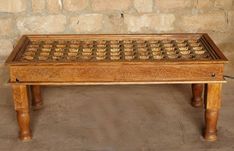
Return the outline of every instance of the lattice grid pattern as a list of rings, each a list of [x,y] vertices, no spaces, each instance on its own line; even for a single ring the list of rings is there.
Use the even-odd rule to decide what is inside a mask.
[[[30,41],[30,42],[19,58],[20,61],[30,62],[41,61],[43,62],[58,61],[64,62],[69,61],[121,61],[148,60],[208,60],[212,58],[210,53],[206,50],[201,41],[196,39],[190,40],[183,40],[110,40],[89,40],[85,41],[77,40],[56,40],[52,41],[50,40],[46,40]]]

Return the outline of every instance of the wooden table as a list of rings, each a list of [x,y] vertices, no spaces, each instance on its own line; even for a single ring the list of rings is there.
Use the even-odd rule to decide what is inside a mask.
[[[42,105],[42,101],[40,89],[40,85],[88,85],[143,84],[171,84],[175,83],[188,84],[192,84],[192,105],[197,108],[203,105],[202,101],[203,85],[205,85],[205,97],[204,101],[205,115],[205,123],[204,138],[209,141],[213,141],[217,139],[216,128],[221,100],[221,87],[224,82],[223,77],[223,72],[224,64],[227,60],[208,35],[201,33],[196,34],[162,34],[140,35],[25,35],[21,38],[6,62],[8,64],[10,72],[10,83],[13,89],[14,106],[17,113],[17,117],[19,126],[19,138],[24,141],[30,140],[32,136],[30,128],[30,105],[28,95],[28,88],[31,87],[32,97],[32,105],[35,109],[39,109]]]

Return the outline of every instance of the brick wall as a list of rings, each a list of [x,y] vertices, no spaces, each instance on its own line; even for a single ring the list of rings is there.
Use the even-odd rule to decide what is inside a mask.
[[[174,32],[208,32],[219,45],[226,43],[231,43],[234,39],[233,32],[234,34],[234,0],[0,0],[0,62],[2,62],[11,51],[18,38],[23,34],[34,33],[64,33],[68,34],[75,33],[151,33]]]

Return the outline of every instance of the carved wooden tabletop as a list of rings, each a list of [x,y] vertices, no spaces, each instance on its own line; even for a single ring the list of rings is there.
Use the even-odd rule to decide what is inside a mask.
[[[73,40],[67,41],[69,40],[38,40],[30,41],[27,47],[22,54],[22,55],[17,58],[17,61],[28,62],[33,62],[42,61],[47,62],[51,61],[55,62],[78,61],[129,61],[144,60],[148,61],[159,60],[169,60],[167,59],[176,60],[214,60],[218,58],[212,50],[204,46],[201,39],[197,39],[189,40],[191,39],[179,40],[110,40],[104,39],[102,40],[89,40],[85,41]]]
[[[55,63],[66,62],[90,62],[97,61],[101,62],[118,61],[122,62],[124,61],[128,62],[133,61],[202,61],[223,60],[225,60],[222,55],[220,57],[219,52],[210,46],[210,43],[205,39],[205,35],[186,35],[170,35],[169,36],[163,35],[160,36],[156,35],[155,36],[149,35],[125,35],[125,37],[121,37],[120,35],[112,35],[111,40],[107,35],[99,36],[86,35],[80,36],[59,36],[52,38],[45,38],[45,36],[27,36],[26,40],[25,40],[23,49],[18,50],[17,55],[11,60],[9,60],[9,63],[20,62],[24,63],[41,62],[51,62]]]

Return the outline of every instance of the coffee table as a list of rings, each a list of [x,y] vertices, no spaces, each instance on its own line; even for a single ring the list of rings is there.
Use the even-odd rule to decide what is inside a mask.
[[[199,108],[203,103],[202,99],[203,87],[204,87],[204,95],[205,121],[204,138],[209,141],[213,141],[217,139],[217,122],[221,101],[221,87],[224,82],[223,75],[224,64],[228,62],[225,57],[207,34],[203,33],[195,33],[191,34],[156,34],[134,35],[36,35],[23,35],[5,63],[9,66],[10,74],[10,78],[9,82],[12,86],[13,92],[14,107],[17,113],[19,129],[19,138],[24,141],[28,141],[33,137],[30,128],[30,104],[28,95],[29,93],[28,89],[31,88],[32,98],[32,105],[36,110],[42,107],[42,99],[40,89],[40,85],[106,85],[129,84],[192,84],[192,105]]]

